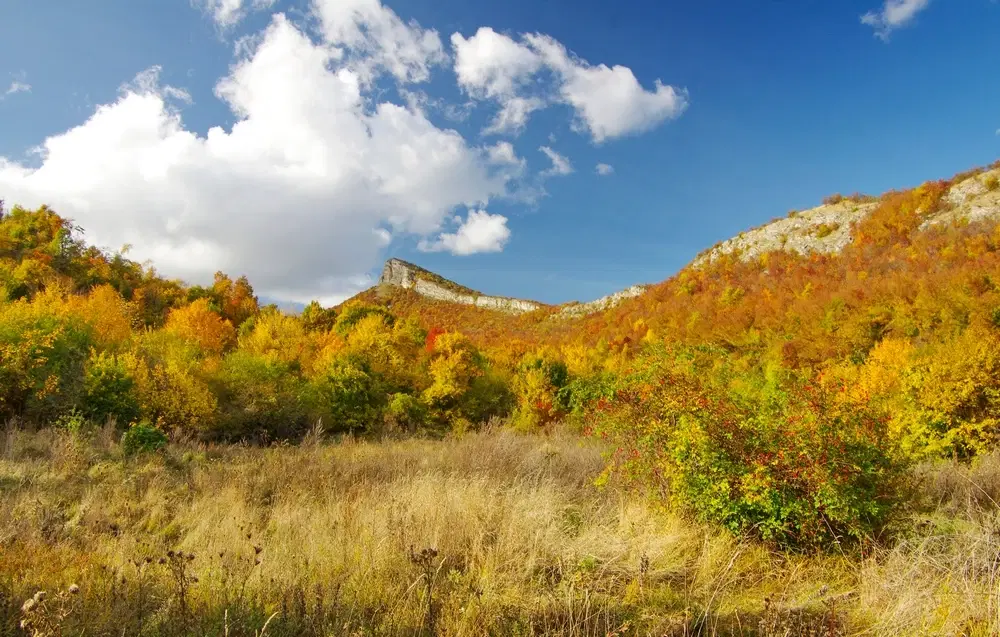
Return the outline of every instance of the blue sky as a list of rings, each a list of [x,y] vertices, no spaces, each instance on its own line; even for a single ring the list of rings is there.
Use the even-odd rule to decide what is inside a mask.
[[[990,0],[694,1],[511,0],[484,4],[446,0],[203,0],[150,3],[8,0],[0,6],[0,158],[0,198],[33,206],[45,202],[80,222],[95,241],[111,249],[132,242],[134,257],[149,258],[165,273],[199,281],[218,268],[249,275],[259,291],[276,298],[336,300],[365,286],[387,256],[400,256],[485,292],[556,302],[593,299],[629,285],[666,279],[711,244],[835,192],[877,192],[943,177],[1000,158],[1000,4]],[[535,100],[525,124],[483,134],[515,100]],[[612,166],[613,173],[598,175],[597,164]]]

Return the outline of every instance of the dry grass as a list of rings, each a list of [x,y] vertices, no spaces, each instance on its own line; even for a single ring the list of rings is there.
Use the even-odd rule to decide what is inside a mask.
[[[50,432],[28,433],[10,430],[0,436],[0,634],[34,634],[393,635],[686,635],[995,634],[1000,624],[996,594],[1000,535],[994,533],[996,500],[1000,495],[1000,460],[987,460],[971,470],[952,466],[925,472],[937,512],[893,547],[874,551],[869,558],[785,556],[654,509],[637,496],[591,484],[603,465],[599,448],[571,436],[529,437],[498,430],[446,441],[348,442],[262,449],[173,446],[154,458],[124,459],[107,431],[84,442]],[[21,605],[41,589],[47,598],[23,612]]]

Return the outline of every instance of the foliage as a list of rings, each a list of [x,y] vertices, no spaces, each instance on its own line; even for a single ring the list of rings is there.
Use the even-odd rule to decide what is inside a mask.
[[[75,404],[80,388],[80,380],[91,341],[91,333],[87,325],[75,316],[62,312],[51,303],[52,299],[50,295],[31,301],[21,300],[7,304],[0,304],[0,418],[20,417],[40,421],[55,417],[67,411]]]
[[[219,399],[219,417],[213,437],[233,439],[250,438],[261,440],[278,440],[299,437],[309,425],[309,415],[304,399],[305,383],[292,371],[290,363],[273,354],[261,354],[248,351],[238,351],[228,354],[214,378],[219,387],[216,393]]]
[[[126,455],[132,455],[155,452],[167,445],[167,436],[159,429],[146,422],[132,424],[124,433],[121,440],[122,451]]]
[[[169,332],[177,335],[186,340],[196,344],[209,355],[220,355],[236,341],[236,333],[231,323],[213,310],[209,301],[204,298],[200,298],[188,305],[171,311],[168,317],[165,329]]]
[[[839,541],[858,540],[877,533],[889,520],[894,507],[905,495],[901,478],[907,464],[893,452],[888,440],[887,413],[874,407],[838,405],[835,393],[824,388],[819,378],[805,379],[778,369],[742,369],[723,360],[699,360],[702,356],[681,350],[638,361],[649,367],[616,388],[614,403],[601,397],[589,419],[592,432],[610,439],[616,448],[610,467],[626,479],[655,491],[706,521],[716,522],[738,534],[751,534],[784,546],[823,547]]]
[[[128,368],[122,359],[109,353],[93,350],[87,362],[84,375],[83,391],[80,401],[83,414],[93,422],[102,423],[109,419],[113,419],[120,425],[126,426],[139,418],[141,414],[141,407],[136,391],[136,383]]]
[[[949,188],[965,175],[878,198],[852,194],[847,200],[874,205],[844,212],[851,240],[840,253],[800,255],[779,250],[747,259],[733,253],[690,268],[607,310],[574,319],[560,318],[552,307],[517,315],[425,298],[413,290],[380,285],[333,309],[312,302],[298,317],[260,306],[249,281],[219,272],[207,287],[172,281],[127,258],[128,245],[113,254],[85,244],[77,227],[48,208],[14,209],[0,217],[0,419],[16,418],[39,425],[73,420],[137,422],[202,440],[292,441],[319,422],[333,432],[462,432],[498,417],[522,431],[549,431],[566,418],[640,453],[638,459],[615,457],[613,466],[646,490],[737,532],[751,531],[785,544],[816,545],[836,536],[847,540],[875,531],[889,518],[893,499],[882,496],[901,466],[944,456],[970,459],[996,448],[1000,424],[1000,224],[991,219],[926,226],[927,219],[950,206]],[[842,464],[824,468],[816,459],[826,453]],[[818,236],[841,228],[829,222],[814,229]]]

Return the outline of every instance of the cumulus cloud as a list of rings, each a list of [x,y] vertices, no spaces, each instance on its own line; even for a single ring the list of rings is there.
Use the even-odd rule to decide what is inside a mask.
[[[324,39],[336,48],[334,53],[347,59],[352,69],[365,81],[371,81],[380,70],[386,70],[401,82],[423,82],[429,78],[431,68],[447,60],[440,37],[434,29],[424,29],[414,21],[405,24],[395,12],[381,4],[381,0],[313,0],[312,11],[319,20]]]
[[[624,66],[593,65],[570,54],[561,43],[545,34],[524,34],[519,41],[484,26],[468,39],[457,33],[450,38],[455,52],[454,68],[460,87],[474,99],[495,101],[499,106],[499,112],[483,133],[519,133],[525,126],[531,113],[553,103],[567,104],[575,111],[577,130],[589,132],[595,142],[646,131],[683,112],[687,104],[687,92],[663,84],[658,78],[651,91],[643,87],[630,69]]]
[[[878,37],[887,40],[889,35],[893,30],[908,25],[915,19],[916,15],[929,5],[930,0],[886,0],[879,11],[870,11],[861,17],[861,23],[872,27]]]
[[[542,146],[538,149],[548,157],[552,164],[550,168],[540,173],[544,176],[563,176],[571,174],[573,170],[570,160],[547,146]]]
[[[507,225],[507,218],[498,214],[491,214],[484,210],[469,210],[467,217],[454,233],[442,233],[435,241],[424,241],[418,246],[422,250],[428,252],[447,251],[455,255],[462,256],[478,253],[489,252],[500,252],[508,241],[511,233]]]
[[[481,208],[502,192],[523,164],[510,146],[473,147],[455,131],[436,127],[420,112],[392,102],[376,102],[366,90],[364,74],[328,42],[315,42],[282,16],[276,15],[249,55],[239,60],[216,85],[216,93],[239,119],[228,131],[216,126],[202,136],[186,128],[182,116],[187,93],[159,84],[155,67],[123,87],[118,100],[102,106],[81,125],[43,141],[40,167],[34,168],[0,157],[0,193],[8,202],[34,206],[46,203],[86,228],[90,241],[112,248],[131,243],[133,258],[150,259],[164,274],[204,282],[218,269],[249,276],[259,292],[276,298],[333,302],[357,290],[364,273],[376,266],[385,243],[408,232],[424,238],[440,232],[457,207]],[[505,219],[483,212],[470,216],[456,232],[439,236],[438,244],[458,254],[501,247],[509,234]],[[390,74],[411,79],[423,72],[415,58],[390,45],[375,54]],[[355,37],[334,20],[326,30],[341,44]],[[401,24],[376,11],[373,18],[391,31]]]
[[[599,163],[596,165],[595,172],[600,176],[608,176],[614,173],[614,169],[611,165],[604,163]]]

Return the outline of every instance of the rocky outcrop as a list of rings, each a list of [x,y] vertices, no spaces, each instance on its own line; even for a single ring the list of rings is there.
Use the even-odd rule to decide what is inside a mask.
[[[945,196],[945,200],[948,205],[944,209],[923,222],[920,228],[924,229],[935,225],[965,220],[971,223],[983,220],[1000,218],[1000,167],[965,179],[953,185]]]
[[[386,262],[379,280],[379,285],[389,285],[411,290],[427,298],[477,307],[514,314],[521,314],[549,307],[536,302],[513,298],[489,296],[457,284],[420,267],[402,260],[393,258]],[[641,295],[649,288],[645,285],[634,285],[629,288],[587,303],[574,303],[565,305],[552,315],[552,318],[566,319],[581,317],[613,307],[623,300]]]
[[[745,232],[716,246],[697,257],[692,264],[696,267],[711,262],[723,254],[737,254],[741,260],[750,261],[767,252],[781,250],[803,254],[813,253],[840,253],[851,241],[852,226],[876,209],[878,202],[861,202],[845,199],[835,204],[826,204],[809,210],[791,213],[786,217]],[[1000,219],[1000,168],[993,168],[961,180],[953,185],[945,195],[942,209],[924,220],[920,226],[921,230],[937,225],[959,221],[973,222],[990,219]]]
[[[585,316],[614,307],[626,299],[636,297],[642,295],[650,287],[647,285],[634,285],[628,288],[586,303],[574,303],[563,306],[554,316],[556,318],[577,318]]]
[[[722,255],[736,253],[743,261],[750,261],[767,252],[782,250],[802,254],[839,252],[851,242],[851,225],[869,214],[879,205],[874,202],[861,203],[846,199],[834,204],[827,204],[808,210],[790,213],[787,217],[743,233],[722,243],[695,259],[692,265],[696,267],[710,262]]]
[[[487,296],[449,281],[424,269],[399,259],[390,259],[386,263],[379,281],[379,285],[392,285],[406,289],[410,289],[428,298],[515,314],[525,313],[541,309],[544,305],[525,300],[502,297]]]

